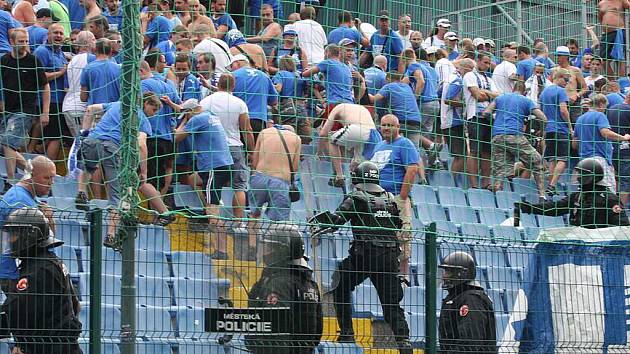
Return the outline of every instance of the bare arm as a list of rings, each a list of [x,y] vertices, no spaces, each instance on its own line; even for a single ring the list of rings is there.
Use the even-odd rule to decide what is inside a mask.
[[[316,66],[314,66],[302,72],[302,77],[309,77],[316,74],[320,72],[319,68]]]
[[[605,139],[615,141],[629,141],[630,139],[630,134],[622,135],[616,133],[611,130],[612,129],[606,128],[602,128],[601,130],[600,128],[600,133]]]
[[[53,72],[47,72],[45,73],[47,81],[49,82],[63,76],[66,72],[67,68],[67,65],[61,69],[61,70]]]
[[[87,87],[85,86],[81,86],[80,100],[83,102],[87,102],[87,101],[89,97],[89,91]]]
[[[366,85],[365,80],[362,75],[358,72],[354,72],[352,75],[357,77],[359,81],[359,85],[355,88],[355,98],[354,96],[356,103],[357,101],[358,103],[365,93],[366,89]]]
[[[408,198],[410,190],[414,183],[418,168],[418,164],[413,164],[406,167],[406,170],[402,185],[401,187],[400,194],[401,199],[405,200]]]
[[[44,89],[42,95],[42,110],[40,119],[40,123],[42,127],[46,126],[49,122],[49,113],[51,94],[50,85],[47,83],[44,87]]]
[[[90,130],[96,117],[102,115],[103,111],[103,105],[101,104],[95,104],[88,106],[84,115],[82,122],[82,129],[84,130]]]
[[[375,95],[368,95],[369,99],[371,103],[375,103],[385,98],[384,97],[384,96],[378,93]]]
[[[175,130],[174,135],[175,142],[180,142],[187,138],[190,134],[190,133],[185,130],[185,126],[188,121],[189,118],[184,118],[180,124]]]
[[[274,85],[274,86],[276,90],[276,91],[280,92],[281,91],[283,86],[282,83],[278,83]]]
[[[496,108],[496,103],[497,102],[493,101],[484,109],[483,114],[492,114]]]
[[[147,172],[147,163],[148,151],[146,143],[147,134],[143,132],[139,132],[138,135],[139,152],[140,170],[140,179],[141,183],[146,182]]]
[[[416,80],[415,93],[416,97],[420,97],[424,89],[426,82],[424,76],[424,75],[421,70],[416,70],[413,74],[413,75]]]
[[[296,143],[296,150],[294,153],[292,161],[292,165],[294,173],[295,174],[299,171],[299,167],[301,151],[301,139],[300,137],[296,135],[295,137]]]
[[[247,42],[252,43],[257,43],[266,42],[277,37],[280,37],[281,33],[281,28],[279,24],[277,23],[273,23],[269,28],[263,35],[249,38],[247,38]]]
[[[251,152],[254,147],[254,139],[251,125],[250,120],[248,113],[243,113],[239,115],[239,128],[245,139],[244,144],[245,142],[245,147],[247,152]]]
[[[320,137],[327,137],[331,130],[335,122],[339,121],[338,118],[339,117],[339,113],[337,112],[333,112],[335,113],[329,114],[329,115],[321,129],[319,133]]]
[[[480,102],[487,101],[489,100],[487,95],[485,94],[483,90],[482,90],[478,87],[473,86],[467,88],[475,99]]]
[[[531,113],[541,122],[544,124],[546,124],[547,120],[547,118],[543,112],[539,108],[535,108]]]
[[[591,48],[594,48],[599,47],[600,43],[599,39],[594,31],[594,26],[586,26],[586,30],[592,41]]]
[[[224,36],[228,31],[228,26],[224,25],[220,25],[217,30],[215,34],[215,38],[217,38],[223,40]]]

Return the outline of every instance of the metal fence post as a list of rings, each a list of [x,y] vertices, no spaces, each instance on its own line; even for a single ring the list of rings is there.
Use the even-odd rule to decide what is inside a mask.
[[[425,305],[426,312],[425,317],[426,337],[425,354],[433,354],[437,353],[437,277],[437,265],[438,261],[437,250],[437,242],[436,223],[433,221],[425,231],[425,257],[426,261],[425,268],[425,282],[426,286]]]
[[[90,223],[90,274],[89,278],[90,286],[90,313],[89,317],[90,321],[89,327],[90,337],[89,347],[92,354],[101,354],[101,309],[102,305],[101,300],[101,280],[102,258],[102,217],[103,213],[101,209],[92,210],[88,215],[88,219]]]
[[[582,46],[583,48],[587,48],[588,38],[588,36],[586,28],[588,24],[587,13],[587,3],[586,5],[587,0],[582,0],[581,3],[581,18],[582,26],[581,30],[582,36]]]
[[[136,338],[136,298],[135,275],[135,238],[137,230],[137,225],[121,225],[126,230],[126,236],[122,245],[122,267],[121,290],[121,342],[120,346],[122,354],[135,354]]]
[[[523,35],[522,16],[522,1],[518,0],[516,2],[516,15],[518,39],[517,42],[520,44],[523,39]]]

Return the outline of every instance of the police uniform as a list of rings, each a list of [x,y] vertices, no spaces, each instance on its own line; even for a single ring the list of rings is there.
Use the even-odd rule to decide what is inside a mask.
[[[397,231],[402,224],[393,194],[387,192],[378,185],[378,167],[367,160],[359,165],[353,174],[353,182],[356,190],[346,196],[334,214],[320,214],[317,221],[337,225],[342,225],[349,221],[352,226],[353,240],[348,257],[342,261],[337,271],[333,274],[331,291],[334,297],[334,305],[340,330],[339,342],[354,341],[354,333],[352,323],[352,291],[368,277],[376,289],[382,304],[384,318],[391,328],[400,348],[410,351],[409,328],[400,302],[403,298],[403,290],[399,276],[400,266],[399,256],[401,251],[397,238]],[[363,174],[358,178],[356,174]],[[323,220],[328,217],[329,221]]]
[[[471,353],[496,353],[496,339],[494,309],[492,303],[482,288],[474,285],[463,284],[456,288],[453,288],[442,302],[439,323],[440,353],[448,354]]]
[[[323,315],[319,287],[312,277],[313,272],[308,265],[304,253],[305,248],[301,234],[296,225],[275,224],[263,236],[263,260],[266,265],[259,279],[250,290],[248,304],[250,308],[257,307],[290,307],[290,313],[288,323],[281,324],[279,328],[289,328],[292,334],[288,336],[284,335],[258,336],[246,336],[246,347],[255,354],[311,354],[320,342],[323,330]]]
[[[604,186],[595,185],[588,188],[583,192],[572,193],[569,197],[556,201],[551,201],[533,205],[525,202],[518,203],[517,207],[523,212],[549,216],[557,216],[569,214],[569,221],[571,225],[592,229],[616,226],[629,226],[629,221],[622,204],[618,196],[610,191]]]

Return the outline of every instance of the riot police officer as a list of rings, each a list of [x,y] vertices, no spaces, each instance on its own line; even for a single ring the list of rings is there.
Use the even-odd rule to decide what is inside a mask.
[[[476,275],[476,268],[472,256],[464,252],[454,252],[446,256],[439,267],[443,270],[442,279],[442,288],[448,291],[448,295],[442,301],[439,323],[439,336],[440,348],[439,353],[449,354],[470,353],[496,353],[495,319],[492,301],[488,297],[479,283],[475,281]]]
[[[397,240],[397,232],[402,223],[399,217],[399,212],[392,194],[385,191],[379,184],[379,169],[373,162],[365,161],[358,165],[351,175],[355,191],[347,195],[338,208],[335,213],[325,212],[316,215],[310,222],[327,225],[317,232],[331,231],[350,220],[354,239],[348,254],[332,277],[332,286],[329,292],[333,292],[335,309],[340,331],[338,342],[355,342],[352,321],[351,292],[368,277],[377,291],[381,302],[385,321],[389,324],[396,339],[399,351],[403,353],[412,353],[408,327],[403,310],[400,305],[403,295],[401,280],[398,276],[400,269],[400,246]]]
[[[580,186],[580,190],[561,200],[544,202],[539,204],[532,204],[525,202],[515,202],[515,219],[520,212],[551,216],[557,216],[569,213],[569,220],[571,225],[587,228],[603,228],[615,226],[626,226],[630,224],[619,197],[615,194],[610,192],[607,187],[598,184],[604,177],[604,169],[598,160],[593,158],[587,158],[580,161],[575,169],[578,175],[578,182]]]
[[[290,307],[290,317],[288,325],[282,327],[292,329],[292,336],[246,336],[246,344],[249,350],[257,354],[277,353],[286,354],[311,354],[320,342],[323,330],[323,315],[319,287],[312,277],[313,272],[306,261],[304,241],[297,225],[281,224],[272,224],[262,237],[264,268],[260,279],[255,283],[250,292],[248,304],[250,308],[257,307]]]
[[[15,339],[17,348],[27,354],[68,354],[82,353],[77,341],[82,329],[82,325],[78,318],[79,304],[74,287],[70,281],[68,269],[58,257],[51,253],[50,249],[62,245],[63,241],[57,240],[52,236],[47,219],[39,209],[30,207],[14,210],[7,218],[3,227],[3,239],[10,248],[11,256],[21,260],[18,268],[19,276],[13,293],[9,294],[4,306],[8,320],[9,328]]]

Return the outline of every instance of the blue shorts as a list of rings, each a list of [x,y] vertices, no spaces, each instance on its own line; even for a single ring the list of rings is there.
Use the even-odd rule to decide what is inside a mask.
[[[37,119],[36,115],[21,113],[6,113],[1,125],[2,127],[0,131],[2,131],[1,139],[0,143],[5,146],[7,146],[15,150],[19,150],[21,148],[25,148],[28,143],[29,134],[33,123]]]
[[[260,216],[261,212],[261,207],[267,203],[267,216],[274,221],[288,221],[290,217],[291,202],[289,197],[290,183],[282,179],[263,174],[258,172],[251,176],[250,182],[249,199],[249,204],[254,217]]]
[[[232,171],[232,180],[231,184],[232,188],[236,191],[246,191],[249,179],[250,172],[247,163],[244,151],[242,146],[230,146],[229,148],[233,160]]]
[[[630,193],[630,162],[621,162],[619,165],[619,188],[618,192],[629,193]]]

